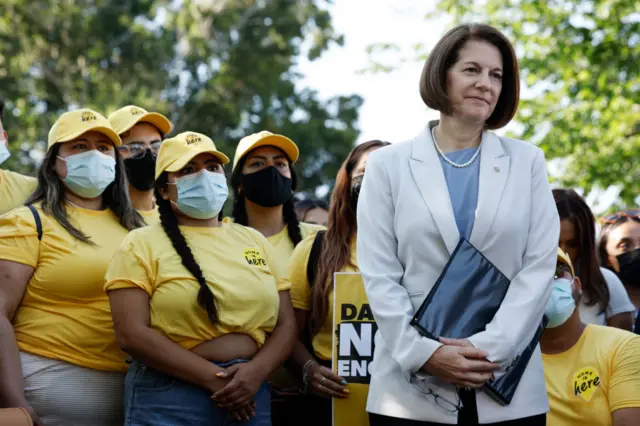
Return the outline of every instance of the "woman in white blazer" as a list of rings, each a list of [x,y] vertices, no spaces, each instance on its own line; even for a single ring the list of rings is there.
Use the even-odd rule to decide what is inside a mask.
[[[440,120],[430,122],[416,138],[383,148],[371,154],[358,205],[358,263],[363,275],[368,298],[379,328],[367,406],[372,426],[460,424],[545,425],[548,406],[540,349],[535,350],[510,405],[500,406],[478,388],[513,364],[531,339],[544,314],[555,270],[560,223],[548,182],[543,151],[531,144],[495,135],[490,130],[503,127],[514,117],[519,99],[519,70],[513,47],[499,31],[486,25],[462,25],[451,30],[439,41],[426,62],[420,81],[420,94],[427,106],[440,111]],[[466,238],[512,281],[500,309],[485,330],[466,339],[437,341],[422,337],[409,322],[436,281],[461,237]]]

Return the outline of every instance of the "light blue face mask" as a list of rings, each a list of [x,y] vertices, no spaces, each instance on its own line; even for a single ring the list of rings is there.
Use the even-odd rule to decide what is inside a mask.
[[[100,196],[105,190],[115,179],[115,159],[96,150],[92,150],[77,154],[71,155],[65,158],[57,157],[66,162],[68,174],[63,181],[68,188],[75,194],[81,197],[90,199]]]
[[[8,159],[11,155],[6,146],[5,145],[6,141],[2,138],[0,138],[0,164],[1,164]]]
[[[549,320],[546,328],[555,328],[565,323],[577,308],[572,293],[572,287],[573,281],[565,278],[559,278],[553,281],[552,293],[547,305],[546,314]]]
[[[168,183],[176,185],[178,194],[176,206],[183,214],[196,219],[210,219],[215,217],[221,210],[228,197],[228,188],[225,175],[221,173],[216,173],[203,169],[200,172],[178,178],[175,183]]]

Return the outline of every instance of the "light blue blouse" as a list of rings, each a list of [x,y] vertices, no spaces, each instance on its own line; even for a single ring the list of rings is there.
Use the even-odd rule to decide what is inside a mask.
[[[456,168],[447,163],[441,156],[439,157],[447,184],[455,219],[461,238],[470,239],[475,219],[475,215],[478,201],[480,158],[480,153],[472,164],[464,168]],[[469,161],[479,147],[450,152],[445,154],[449,160],[459,164]]]

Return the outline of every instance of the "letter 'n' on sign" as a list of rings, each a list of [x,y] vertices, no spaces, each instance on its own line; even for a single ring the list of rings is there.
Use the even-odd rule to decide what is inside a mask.
[[[373,335],[373,323],[357,323],[343,323],[339,330],[339,341],[338,348],[340,357],[349,357],[353,354],[364,357],[372,357],[373,341],[372,343]]]
[[[377,326],[373,317],[365,292],[361,274],[354,272],[334,273],[334,313],[333,358],[332,363],[334,372],[346,380],[350,393],[346,399],[333,398],[333,426],[369,426],[368,416],[366,412],[366,405],[375,345],[375,336],[377,332]]]

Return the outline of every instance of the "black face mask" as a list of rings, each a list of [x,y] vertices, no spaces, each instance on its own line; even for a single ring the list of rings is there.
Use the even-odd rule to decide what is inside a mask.
[[[616,256],[619,264],[620,270],[619,274],[622,281],[626,284],[632,286],[640,287],[640,248]]]
[[[271,166],[254,173],[242,175],[242,180],[243,192],[247,199],[263,207],[272,207],[282,205],[291,199],[293,195],[292,188],[292,180],[283,176],[274,166]]]
[[[150,150],[148,148],[143,156],[135,158],[130,158],[123,160],[128,181],[134,189],[141,191],[148,191],[153,189],[155,181],[155,175],[156,155]]]
[[[351,194],[354,206],[354,210],[357,210],[357,205],[361,188],[364,176],[365,175],[360,175],[354,178],[353,177],[351,188]]]

